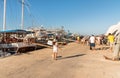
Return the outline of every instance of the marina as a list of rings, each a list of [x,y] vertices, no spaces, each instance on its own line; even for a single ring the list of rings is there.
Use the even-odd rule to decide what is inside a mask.
[[[120,53],[120,24],[119,20],[120,14],[119,6],[120,1],[116,0],[117,1],[99,0],[60,0],[0,0],[0,78],[120,78]]]

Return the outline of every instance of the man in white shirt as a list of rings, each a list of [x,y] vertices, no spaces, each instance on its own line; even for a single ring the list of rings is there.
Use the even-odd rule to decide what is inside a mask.
[[[95,39],[94,35],[92,35],[89,40],[90,44],[90,50],[95,50]]]

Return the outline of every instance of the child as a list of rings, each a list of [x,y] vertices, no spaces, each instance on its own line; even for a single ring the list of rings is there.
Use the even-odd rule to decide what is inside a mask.
[[[55,41],[53,41],[53,53],[52,58],[55,60],[57,60],[58,48],[58,43]]]

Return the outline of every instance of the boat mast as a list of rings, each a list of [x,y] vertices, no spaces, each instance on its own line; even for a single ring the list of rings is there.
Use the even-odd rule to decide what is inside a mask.
[[[4,0],[4,9],[3,13],[4,11],[3,16],[3,31],[6,30],[6,0]]]
[[[22,0],[22,8],[21,21],[21,29],[24,29],[24,0]]]

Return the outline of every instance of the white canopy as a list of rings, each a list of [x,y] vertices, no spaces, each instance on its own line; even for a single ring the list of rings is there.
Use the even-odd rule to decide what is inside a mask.
[[[107,34],[112,33],[113,34],[114,32],[115,35],[120,32],[120,21],[118,24],[110,26],[105,35],[109,35]]]

